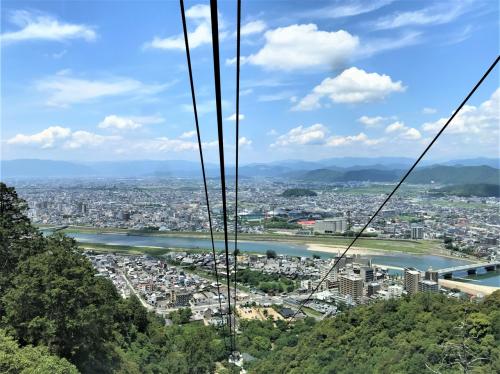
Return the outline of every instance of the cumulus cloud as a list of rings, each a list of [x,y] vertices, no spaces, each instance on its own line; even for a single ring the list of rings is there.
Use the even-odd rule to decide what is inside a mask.
[[[252,142],[253,141],[245,137],[241,137],[239,140],[239,146],[251,146]]]
[[[327,127],[321,124],[316,124],[308,127],[300,126],[292,129],[287,133],[278,137],[275,143],[271,144],[271,147],[278,147],[312,145],[319,146],[336,147],[351,144],[356,142],[366,145],[374,145],[380,143],[383,139],[370,139],[366,134],[362,133],[355,135],[344,136],[332,135]]]
[[[313,110],[321,107],[320,101],[324,96],[328,96],[333,103],[363,103],[382,100],[390,94],[394,92],[402,92],[406,90],[401,81],[393,81],[391,77],[385,74],[381,75],[377,73],[368,73],[361,69],[354,67],[345,70],[339,75],[334,78],[326,78],[298,103],[293,109],[296,110]]]
[[[240,30],[241,36],[246,36],[254,34],[263,32],[267,27],[266,23],[265,22],[260,20],[255,20],[257,21],[253,21],[249,22],[242,26]]]
[[[367,127],[376,127],[382,123],[388,117],[376,116],[372,117],[366,116],[361,116],[358,120],[358,121]]]
[[[379,143],[383,140],[379,139],[371,139],[365,134],[361,132],[359,134],[351,136],[335,136],[331,137],[327,140],[326,145],[331,147],[335,147],[347,145],[354,143],[361,143],[365,145],[374,145]]]
[[[137,129],[149,124],[156,124],[164,122],[164,118],[157,116],[129,117],[126,117],[114,115],[110,115],[105,117],[103,121],[99,123],[98,128],[108,128],[118,130],[126,130]]]
[[[236,113],[233,113],[233,114],[227,117],[226,120],[231,121],[236,121]],[[243,114],[239,114],[239,119],[240,121],[245,119],[245,115]]]
[[[265,40],[265,45],[256,53],[243,58],[242,61],[269,69],[282,70],[287,71],[320,67],[325,67],[334,68],[338,67],[350,58],[354,53],[359,44],[358,38],[343,30],[329,32],[320,30],[315,24],[296,24],[285,27],[282,27],[268,31],[264,34]]]
[[[55,18],[49,15],[39,12],[37,13],[24,10],[17,10],[10,13],[9,21],[21,28],[16,31],[11,31],[5,32],[0,35],[0,39],[3,44],[34,40],[44,40],[61,42],[71,39],[83,39],[87,41],[92,41],[96,39],[97,35],[93,27],[81,24],[73,24],[59,21]]]
[[[95,147],[101,145],[106,142],[114,140],[118,140],[122,138],[115,136],[106,136],[100,135],[86,131],[79,130],[72,133],[70,138],[63,145],[64,148],[75,149],[83,147]]]
[[[196,28],[192,32],[188,32],[189,49],[193,49],[212,42],[210,16],[210,7],[207,5],[198,4],[190,8],[186,12],[186,18],[196,24]],[[169,50],[185,50],[185,43],[183,34],[178,35],[165,38],[161,38],[156,36],[149,42],[144,45],[145,48],[149,48]],[[219,35],[221,38],[225,35],[223,33]],[[220,22],[219,27],[221,28],[223,24]]]
[[[320,124],[315,124],[307,128],[302,125],[292,129],[287,133],[278,137],[276,141],[273,145],[276,146],[301,145],[314,144],[320,144],[324,143],[328,130],[324,125]]]
[[[121,138],[114,136],[104,136],[81,130],[73,132],[71,129],[58,126],[52,126],[41,131],[41,132],[30,135],[18,134],[6,142],[9,144],[34,145],[40,146],[43,149],[52,148],[58,145],[62,145],[64,148],[75,149],[84,146],[96,146],[110,140],[117,140]]]
[[[50,106],[66,107],[76,103],[88,102],[103,97],[125,95],[134,95],[139,96],[152,95],[162,91],[167,88],[170,84],[157,84],[149,85],[133,79],[127,78],[118,78],[103,80],[89,80],[71,77],[67,72],[61,74],[57,74],[36,82],[35,86],[37,90],[44,93],[48,96],[46,104]]]
[[[397,121],[391,124],[390,124],[385,128],[385,132],[389,134],[394,134],[398,137],[402,139],[409,140],[417,140],[421,138],[421,133],[417,129],[406,126],[403,122]]]
[[[493,92],[490,98],[479,105],[480,106],[465,105],[452,121],[446,131],[447,133],[456,134],[470,134],[487,133],[487,131],[493,129],[498,132],[498,125],[500,122],[500,87]],[[436,132],[440,130],[448,120],[450,118],[442,118],[436,121],[424,123],[422,129],[427,132]]]
[[[18,134],[12,138],[7,141],[8,144],[39,145],[43,148],[51,148],[54,146],[55,142],[61,139],[65,139],[69,137],[71,133],[71,129],[58,126],[52,126],[45,129],[40,132],[30,135]]]
[[[185,132],[182,134],[181,134],[180,138],[183,139],[187,139],[195,137],[197,133],[195,132],[197,131],[193,130],[191,131]]]

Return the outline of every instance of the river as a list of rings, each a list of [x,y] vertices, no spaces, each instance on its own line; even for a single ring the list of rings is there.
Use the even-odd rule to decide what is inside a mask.
[[[135,246],[145,246],[171,248],[198,249],[212,248],[210,240],[205,238],[194,238],[170,236],[138,235],[131,235],[107,233],[103,234],[99,233],[92,234],[88,233],[73,233],[67,234],[80,242],[88,242],[112,245]],[[372,258],[373,262],[382,265],[398,267],[414,267],[420,270],[425,270],[431,267],[435,270],[470,263],[466,260],[432,255],[415,255],[395,252],[385,255],[375,255],[365,256]],[[238,248],[242,251],[264,253],[268,250],[274,250],[278,254],[309,257],[316,254],[323,258],[335,256],[332,254],[307,250],[306,244],[271,241],[238,241]],[[469,281],[479,284],[500,287],[500,273],[498,272],[484,276],[471,277]],[[225,243],[221,240],[215,240],[215,248],[223,251]],[[231,241],[230,249],[234,247]]]

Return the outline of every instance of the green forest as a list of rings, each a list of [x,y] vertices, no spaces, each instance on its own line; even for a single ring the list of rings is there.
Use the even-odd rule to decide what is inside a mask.
[[[9,374],[50,373],[60,374],[73,373],[236,373],[239,369],[227,363],[226,341],[222,332],[202,324],[189,322],[190,310],[181,310],[171,315],[174,325],[166,327],[162,318],[146,311],[137,298],[122,299],[110,281],[96,276],[92,265],[82,254],[73,240],[60,234],[44,237],[30,222],[26,215],[27,204],[18,197],[15,190],[0,182],[0,372]],[[337,316],[317,322],[310,317],[290,324],[284,321],[240,321],[237,348],[250,356],[244,367],[253,373],[500,373],[500,291],[477,303],[433,294],[419,294],[412,298],[384,301],[348,310]],[[251,279],[253,274],[248,274],[248,283],[263,281]]]

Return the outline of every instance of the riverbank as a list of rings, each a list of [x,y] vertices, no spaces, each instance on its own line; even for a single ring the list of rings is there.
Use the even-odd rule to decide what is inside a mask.
[[[500,287],[488,286],[470,283],[457,281],[443,279],[439,279],[439,284],[443,287],[450,289],[458,289],[461,291],[471,295],[475,295],[480,294],[485,295],[489,295],[496,291],[500,290]]]
[[[312,251],[319,252],[323,252],[331,254],[342,254],[345,250],[347,246],[337,246],[318,244],[309,243],[307,246],[307,250]],[[383,250],[376,250],[368,248],[358,247],[350,247],[348,254],[351,255],[369,256],[370,255],[382,255],[387,254],[388,250],[385,254]],[[390,252],[396,252],[395,250]]]
[[[421,240],[368,238],[363,237],[358,239],[356,247],[361,249],[384,253],[391,252],[399,252],[413,254],[437,254],[442,256],[442,242],[437,240]],[[292,245],[296,244],[305,246],[312,245],[319,245],[334,248],[335,254],[338,248],[346,248],[353,239],[349,237],[316,235],[312,236],[302,236],[272,233],[252,234],[240,233],[238,236],[240,242],[258,242],[262,241],[283,243]],[[70,234],[97,234],[110,235],[115,234],[131,236],[154,237],[168,237],[192,239],[210,239],[209,234],[204,232],[170,232],[144,231],[114,228],[100,228],[81,226],[71,226],[61,231]],[[214,233],[214,239],[219,240],[225,239],[222,233]],[[328,252],[325,250],[320,250],[320,252]]]
[[[429,254],[446,258],[454,259],[458,259],[471,262],[471,263],[478,262],[478,260],[470,257],[461,257],[453,256],[439,249],[432,251],[414,252],[406,250],[399,250],[394,248],[386,249],[376,249],[360,246],[351,247],[348,252],[349,255],[372,256],[389,255],[387,254],[404,253],[418,255],[424,255]],[[342,246],[340,245],[325,245],[323,244],[307,243],[307,250],[311,251],[328,253],[331,254],[342,254],[348,246],[348,244]],[[361,238],[358,242],[362,241]]]

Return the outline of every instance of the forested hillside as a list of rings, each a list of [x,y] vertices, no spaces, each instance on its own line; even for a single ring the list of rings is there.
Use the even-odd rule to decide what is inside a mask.
[[[14,190],[0,182],[0,373],[70,373],[79,371],[85,373],[214,373],[216,362],[224,359],[226,354],[223,341],[214,328],[193,324],[165,327],[163,320],[153,314],[149,314],[136,298],[122,299],[110,281],[96,276],[91,264],[80,252],[73,240],[60,235],[44,238],[30,223],[24,214],[27,205],[18,198]]]
[[[412,298],[386,301],[367,306],[354,308],[335,318],[325,319],[293,339],[276,336],[269,336],[268,352],[262,355],[262,360],[255,363],[251,369],[252,373],[404,373],[408,374],[435,373],[500,373],[500,291],[496,291],[483,302],[475,303],[462,300],[453,300],[441,295],[429,294],[418,294]]]

